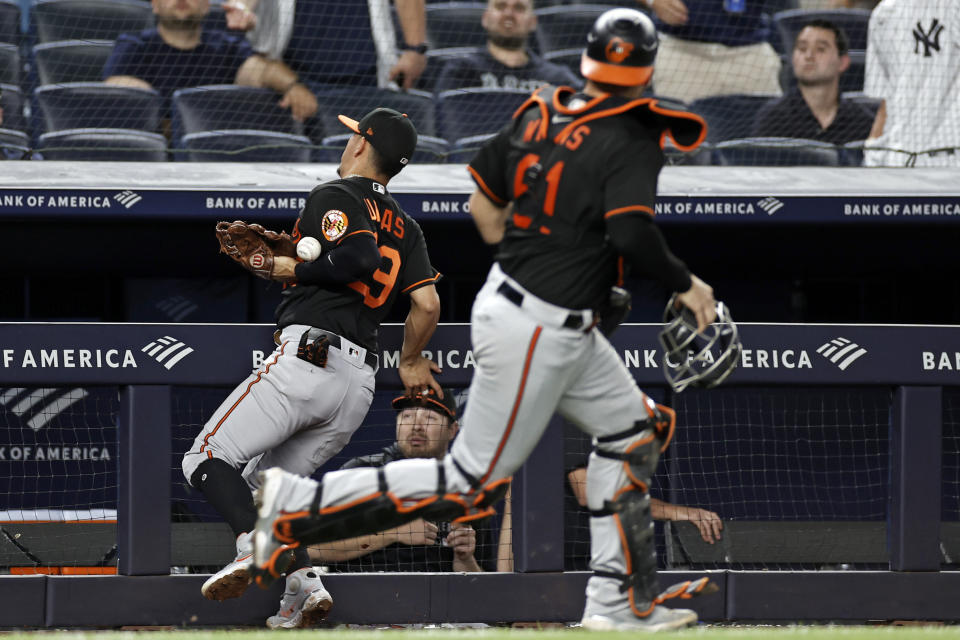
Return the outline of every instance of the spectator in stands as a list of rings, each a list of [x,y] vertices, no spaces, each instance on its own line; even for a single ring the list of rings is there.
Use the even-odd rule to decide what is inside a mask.
[[[580,87],[582,82],[567,67],[545,61],[527,48],[528,37],[536,28],[537,20],[533,10],[533,0],[489,0],[482,18],[482,25],[488,35],[486,47],[475,54],[450,60],[446,63],[439,76],[435,87],[436,91],[469,87],[513,88],[531,91],[544,84],[562,85]]]
[[[642,4],[650,7],[657,16],[660,41],[652,87],[656,94],[688,102],[710,96],[744,93],[765,93],[778,96],[782,93],[779,83],[780,58],[769,42],[769,28],[763,20],[763,3],[756,0],[637,0]]]
[[[840,97],[839,76],[849,68],[850,60],[846,35],[842,29],[828,20],[816,19],[807,23],[798,34],[793,45],[792,64],[798,86],[787,95],[764,106],[758,113],[752,135],[802,138],[819,140],[840,145],[853,141],[867,139],[874,117],[860,105]]]
[[[960,166],[960,58],[956,55],[960,42],[957,26],[960,22],[960,3],[955,0],[927,0],[915,3],[892,0],[882,0],[871,15],[868,30],[864,94],[883,100],[868,141],[864,159],[867,166]]]
[[[493,535],[489,523],[481,523],[477,530],[468,525],[429,522],[419,519],[407,524],[378,533],[316,546],[309,548],[312,561],[342,572],[371,571],[442,571],[473,572],[496,570]],[[342,469],[361,467],[379,467],[396,460],[414,458],[431,458],[442,459],[459,428],[455,395],[450,389],[443,389],[443,399],[438,399],[432,389],[425,394],[398,397],[392,403],[396,412],[396,442],[377,454],[352,459],[343,465]]]
[[[118,85],[151,88],[168,98],[179,88],[212,84],[231,84],[271,88],[281,96],[280,105],[290,109],[293,117],[301,121],[315,115],[318,105],[315,96],[286,65],[254,53],[250,45],[241,37],[219,30],[203,29],[203,19],[209,11],[209,0],[151,0],[158,26],[136,34],[120,34],[103,71],[105,82]]]
[[[426,17],[424,0],[398,0],[394,2],[402,36],[399,56],[389,0],[307,0],[267,1],[247,0],[246,7],[253,7],[256,14],[256,27],[249,32],[248,38],[255,50],[270,59],[284,61],[309,85],[320,91],[325,86],[360,85],[388,87],[392,81],[405,89],[412,88],[426,67]]]

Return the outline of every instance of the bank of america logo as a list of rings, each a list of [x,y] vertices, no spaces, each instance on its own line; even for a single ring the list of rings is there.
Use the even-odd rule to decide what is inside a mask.
[[[143,199],[136,193],[129,190],[125,190],[115,195],[114,198],[117,202],[123,205],[128,209]]]
[[[768,197],[758,201],[757,205],[762,209],[768,213],[768,215],[772,215],[785,205],[783,203],[774,197]]]
[[[0,388],[0,404],[19,418],[24,419],[27,426],[34,431],[38,431],[44,427],[51,421],[70,407],[88,396],[87,391],[82,388],[26,388],[14,387],[12,388]]]
[[[185,357],[194,351],[194,350],[175,338],[169,336],[165,336],[152,341],[140,350],[145,353],[169,370],[173,367]]]
[[[866,349],[862,348],[857,344],[843,337],[839,337],[829,341],[818,348],[817,352],[827,358],[840,369],[844,370],[860,357],[867,353]]]

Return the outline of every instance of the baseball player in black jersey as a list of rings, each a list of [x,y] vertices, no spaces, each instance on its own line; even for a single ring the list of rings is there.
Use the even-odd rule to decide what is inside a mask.
[[[389,109],[375,109],[358,122],[341,115],[340,120],[354,132],[344,150],[338,172],[341,178],[319,186],[311,193],[293,231],[294,240],[312,236],[322,245],[320,256],[309,262],[275,256],[273,278],[288,283],[277,311],[276,349],[215,411],[183,458],[184,475],[226,519],[237,537],[237,558],[202,586],[203,596],[217,601],[241,595],[250,582],[251,533],[257,517],[250,488],[256,488],[258,470],[276,467],[307,477],[343,448],[364,418],[373,398],[378,360],[378,327],[401,292],[411,300],[398,369],[406,392],[432,390],[443,395],[433,375],[440,367],[421,355],[435,329],[439,314],[439,299],[434,285],[440,276],[431,265],[421,228],[401,209],[385,188],[389,180],[405,166],[415,149],[417,133],[407,116]],[[325,615],[332,602],[303,550],[299,550],[287,578],[287,589],[279,613],[266,621],[271,628],[305,626]]]
[[[698,116],[641,94],[653,71],[658,36],[650,18],[632,9],[614,9],[600,15],[589,34],[580,69],[587,81],[583,92],[549,87],[538,90],[496,137],[483,147],[468,168],[478,187],[470,199],[471,213],[485,242],[498,245],[494,264],[472,310],[472,341],[477,364],[460,433],[445,460],[402,460],[376,470],[357,469],[326,474],[321,484],[270,468],[265,474],[254,544],[256,579],[263,584],[279,574],[285,545],[332,540],[440,514],[466,521],[484,516],[537,443],[554,411],[595,438],[587,473],[587,500],[591,515],[591,570],[583,619],[584,628],[658,631],[688,626],[697,620],[696,612],[662,606],[671,597],[685,598],[712,590],[707,578],[679,584],[659,593],[648,485],[660,454],[673,435],[674,411],[655,403],[641,391],[613,347],[595,326],[612,290],[628,269],[666,284],[696,318],[696,331],[703,332],[716,319],[717,309],[712,290],[671,253],[653,222],[657,178],[664,161],[662,149],[668,136],[680,149],[693,149],[705,138],[705,122]]]

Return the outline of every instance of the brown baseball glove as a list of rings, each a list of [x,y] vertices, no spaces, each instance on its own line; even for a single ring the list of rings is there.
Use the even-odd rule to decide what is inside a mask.
[[[291,236],[285,232],[277,232],[265,229],[262,225],[237,221],[231,222],[221,221],[216,224],[216,233],[220,246],[220,250],[258,277],[270,280],[273,272],[275,256],[296,257],[296,246]]]

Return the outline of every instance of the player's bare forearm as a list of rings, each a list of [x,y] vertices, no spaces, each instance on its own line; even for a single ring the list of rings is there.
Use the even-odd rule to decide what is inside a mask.
[[[882,135],[885,127],[886,113],[886,102],[884,99],[880,104],[868,138],[876,138]]]
[[[509,206],[500,207],[479,190],[475,190],[469,201],[471,215],[484,242],[488,244],[497,244],[502,240],[505,230],[505,224]]]
[[[312,561],[321,562],[341,562],[361,557],[384,548],[397,541],[396,533],[392,530],[381,532],[333,542],[324,543],[320,545],[308,547],[308,552]]]
[[[436,328],[440,313],[440,301],[434,285],[427,285],[411,292],[410,297],[411,307],[405,322],[403,343],[401,350],[398,372],[408,395],[423,391],[428,387],[432,387],[441,398],[443,390],[432,374],[441,372],[440,366],[422,356],[422,352],[426,347]]]

